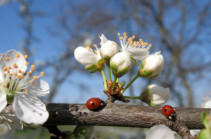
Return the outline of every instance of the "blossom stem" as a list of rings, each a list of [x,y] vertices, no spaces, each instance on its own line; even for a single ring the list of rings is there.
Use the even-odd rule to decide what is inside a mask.
[[[133,99],[140,99],[140,96],[123,96],[124,98]]]
[[[112,84],[112,90],[114,90],[115,89],[116,83],[118,79],[119,78],[115,77]]]
[[[139,77],[139,74],[137,74],[126,86],[123,90],[122,94],[135,80]]]
[[[109,64],[108,66],[107,64],[108,68],[109,80],[112,81],[111,73],[111,69]]]
[[[103,79],[103,80],[105,91],[107,90],[107,85],[105,73],[104,69],[102,69],[101,72]]]

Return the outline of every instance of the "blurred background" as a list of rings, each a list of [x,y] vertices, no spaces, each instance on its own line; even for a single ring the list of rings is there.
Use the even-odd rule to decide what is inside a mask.
[[[170,100],[167,103],[175,107],[200,107],[204,97],[210,96],[211,88],[210,84],[211,80],[211,46],[211,0],[188,0],[184,1],[180,0],[103,0],[76,0],[78,1],[69,0],[0,0],[0,52],[3,53],[10,49],[15,49],[29,55],[29,60],[31,64],[36,64],[37,72],[44,71],[47,75],[43,78],[48,81],[51,87],[51,93],[42,101],[57,103],[85,103],[90,97],[99,97],[105,101],[106,96],[103,92],[103,81],[100,73],[90,74],[75,60],[73,52],[76,47],[96,44],[100,42],[99,36],[103,33],[108,39],[113,40],[119,43],[117,33],[127,32],[129,36],[135,35],[137,38],[141,38],[147,42],[152,43],[152,47],[150,53],[161,51],[165,59],[165,67],[160,76],[153,79],[147,79],[139,78],[124,94],[129,95],[138,96],[148,84],[154,83],[161,86],[170,88],[171,92]],[[100,127],[95,129],[92,137],[99,138],[117,138],[128,139],[144,137],[145,129],[116,127]],[[36,130],[26,129],[25,132],[15,132],[6,138],[29,138],[33,139],[42,138],[48,138],[49,134],[45,128],[40,128]],[[137,73],[137,69],[135,68],[121,80],[128,81]],[[74,126],[62,126],[61,129],[68,130],[73,130]],[[130,104],[145,105],[139,101],[131,101]]]

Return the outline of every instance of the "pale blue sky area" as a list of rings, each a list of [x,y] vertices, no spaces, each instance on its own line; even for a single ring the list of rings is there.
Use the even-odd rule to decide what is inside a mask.
[[[35,0],[32,6],[32,11],[42,11],[46,14],[42,17],[35,18],[34,23],[33,21],[34,26],[33,28],[34,34],[38,39],[40,41],[32,43],[31,49],[35,52],[33,58],[40,61],[44,61],[46,59],[52,59],[57,56],[58,53],[63,52],[62,42],[58,39],[56,39],[50,35],[47,31],[48,27],[55,27],[55,16],[57,12],[59,5],[62,1],[54,0]],[[105,96],[102,92],[103,88],[103,84],[100,76],[95,75],[97,74],[88,75],[88,72],[82,73],[75,71],[71,76],[62,86],[55,98],[53,102],[66,103],[85,103],[88,98],[93,97],[98,97],[105,98]],[[5,52],[10,49],[15,49],[20,50],[23,40],[25,36],[25,32],[21,28],[23,21],[19,16],[20,8],[19,4],[14,1],[6,5],[0,6],[0,53]],[[210,86],[208,82],[203,82],[200,84],[204,87],[198,87],[194,88],[196,92],[202,92],[205,94],[209,93],[208,90],[211,90]],[[91,87],[91,91],[86,92],[86,90],[82,93],[78,93],[81,91],[79,86],[73,83],[89,84]],[[201,99],[203,95],[202,93],[195,94],[195,98],[197,98],[197,106],[199,106],[201,102]],[[44,78],[50,81],[52,75],[48,75]],[[138,86],[142,81],[136,81],[135,85]],[[83,76],[83,80],[77,80],[77,78]],[[204,52],[206,56],[208,52],[211,51],[209,48],[208,51]],[[140,91],[136,91],[136,95],[139,95]],[[174,104],[171,100],[170,103]],[[211,59],[208,56],[207,59]],[[135,30],[135,27],[132,28]]]

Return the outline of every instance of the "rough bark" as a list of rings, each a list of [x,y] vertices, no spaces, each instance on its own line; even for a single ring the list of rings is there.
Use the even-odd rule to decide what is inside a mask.
[[[46,122],[44,126],[70,125],[84,125],[107,126],[117,126],[134,127],[138,127],[149,128],[155,125],[160,124],[164,124],[170,127],[174,127],[174,123],[179,123],[185,126],[189,129],[201,129],[204,127],[200,119],[200,113],[203,112],[207,112],[207,113],[211,111],[211,109],[193,108],[176,108],[177,117],[175,122],[168,120],[161,112],[161,107],[151,107],[134,105],[118,104],[109,103],[106,107],[99,111],[91,111],[86,108],[84,104],[47,104],[47,108],[50,114],[48,121]]]

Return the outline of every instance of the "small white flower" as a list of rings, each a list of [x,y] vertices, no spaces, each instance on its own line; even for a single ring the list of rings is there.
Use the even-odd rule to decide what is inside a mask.
[[[211,99],[208,100],[203,103],[203,108],[211,108]]]
[[[120,52],[115,55],[111,58],[110,63],[113,73],[117,73],[116,74],[120,73],[121,77],[123,74],[121,73],[124,73],[124,74],[128,71],[129,71],[132,65],[132,62],[128,62],[129,60],[131,61],[131,59],[136,60],[142,60],[148,56],[149,55],[149,51],[148,50],[151,46],[152,45],[145,42],[141,39],[138,40],[140,41],[134,41],[135,37],[134,34],[132,37],[128,38],[126,33],[127,32],[123,33],[123,37],[118,33],[119,38],[120,40],[121,48]],[[116,76],[119,76],[117,75],[113,74]],[[122,70],[123,68],[123,72]],[[119,54],[120,53],[122,54]],[[120,59],[122,60],[119,60]],[[124,61],[125,60],[127,61]],[[125,64],[126,63],[128,64]],[[120,67],[122,68],[119,68]],[[128,70],[125,70],[126,69]]]
[[[147,58],[143,60],[141,65],[139,71],[140,76],[145,77],[153,78],[154,77],[158,76],[163,69],[164,65],[164,59],[162,55],[161,56],[160,52],[157,52],[153,54],[147,57]]]
[[[49,114],[45,106],[40,100],[38,97],[43,96],[44,96],[49,93],[49,87],[48,83],[44,81],[39,79],[39,78],[45,74],[43,72],[41,72],[41,75],[32,77],[30,76],[34,70],[35,66],[36,65],[31,65],[30,71],[26,73],[27,65],[28,67],[28,62],[26,62],[27,55],[23,55],[18,51],[14,50],[10,50],[5,53],[6,54],[1,54],[0,71],[1,71],[0,76],[0,112],[7,106],[5,105],[12,103],[12,105],[15,115],[22,121],[28,124],[43,124],[48,118]]]
[[[126,73],[131,69],[132,63],[129,55],[125,52],[120,52],[118,53],[114,56],[111,58],[110,65],[112,67],[112,71],[113,73],[116,77],[120,77]]]
[[[109,65],[110,59],[110,58],[114,56],[115,54],[119,52],[119,47],[116,42],[109,40],[107,40],[107,39],[104,35],[103,33],[100,37],[101,41],[101,54],[102,56]]]
[[[141,100],[145,102],[151,106],[161,105],[162,104],[166,102],[167,101],[168,101],[170,95],[170,91],[169,88],[164,88],[160,86],[153,84],[149,85],[148,85],[145,91],[142,93],[140,97],[141,97]]]
[[[182,139],[181,136],[180,136],[175,132],[168,128],[167,126],[163,125],[158,125],[151,127],[147,133],[146,134],[146,139]]]
[[[89,46],[85,47],[80,46],[75,49],[74,54],[75,57],[77,61],[81,64],[83,64],[88,71],[93,72],[97,71],[102,69],[104,64],[102,60],[102,58],[100,54],[100,50],[98,49],[96,45],[93,46],[96,48],[96,51],[93,51]]]

